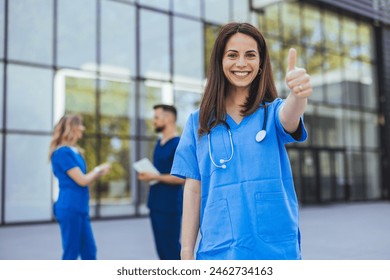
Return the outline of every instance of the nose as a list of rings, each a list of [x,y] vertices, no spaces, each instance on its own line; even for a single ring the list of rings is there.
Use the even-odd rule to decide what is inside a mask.
[[[247,64],[245,57],[240,57],[236,63],[236,66],[239,67],[245,67]]]

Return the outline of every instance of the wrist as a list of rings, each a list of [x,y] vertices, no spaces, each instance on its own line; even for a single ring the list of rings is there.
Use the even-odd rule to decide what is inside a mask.
[[[100,166],[96,166],[93,170],[94,173],[95,171],[95,173],[100,175],[102,172],[102,168]]]

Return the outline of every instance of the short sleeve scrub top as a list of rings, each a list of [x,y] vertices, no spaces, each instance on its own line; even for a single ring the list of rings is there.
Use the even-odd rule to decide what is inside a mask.
[[[279,116],[279,112],[285,101],[279,98],[267,104],[267,114],[266,137],[260,142],[256,142],[256,134],[262,129],[264,118],[264,109],[261,105],[258,110],[246,117],[238,124],[228,115],[226,120],[231,132],[231,142],[228,131],[227,126],[222,124],[212,129],[210,135],[198,136],[199,118],[199,110],[191,114],[181,137],[175,156],[171,174],[183,178],[191,178],[201,181],[200,239],[196,259],[214,259],[218,260],[229,259],[301,259],[299,224],[298,203],[294,187],[291,168],[285,144],[293,142],[306,140],[307,136],[302,116],[299,127],[301,131],[299,139],[295,139],[283,129]],[[211,161],[210,155],[218,166],[220,159],[229,159],[233,153],[231,161],[225,163],[227,168],[216,167]]]

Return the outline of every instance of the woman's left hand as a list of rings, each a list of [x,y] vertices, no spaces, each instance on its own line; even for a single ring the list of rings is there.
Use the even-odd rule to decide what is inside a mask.
[[[295,96],[301,98],[305,98],[309,97],[312,93],[312,87],[310,79],[310,75],[306,74],[306,69],[296,67],[297,53],[295,49],[291,48],[288,55],[288,67],[286,77],[286,83],[288,87]]]

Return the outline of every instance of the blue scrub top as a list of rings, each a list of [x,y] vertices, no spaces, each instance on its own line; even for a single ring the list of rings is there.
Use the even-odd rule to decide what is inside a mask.
[[[59,196],[57,201],[55,204],[55,209],[63,209],[70,210],[81,213],[89,213],[89,188],[80,186],[67,174],[67,171],[75,167],[79,167],[82,173],[86,174],[86,164],[84,159],[80,153],[79,153],[75,147],[63,146],[53,152],[51,159],[53,173],[57,178],[59,182]]]
[[[150,210],[171,213],[175,212],[180,214],[182,210],[182,195],[183,197],[182,185],[165,184],[165,183],[158,182],[150,187],[150,190],[148,200],[148,206]],[[180,137],[174,137],[168,141],[163,145],[161,145],[161,139],[158,140],[155,146],[153,157],[153,162],[158,171],[162,174],[170,174],[173,162],[175,152],[179,142]]]
[[[262,129],[264,117],[264,108],[259,107],[257,111],[246,117],[238,125],[229,115],[226,120],[231,130],[234,153],[231,161],[226,163],[227,169],[218,168],[213,165],[209,156],[209,146],[207,134],[198,138],[199,116],[199,110],[191,114],[188,120],[176,152],[171,174],[184,178],[191,178],[201,181],[201,198],[200,229],[201,237],[196,258],[201,259],[301,259],[298,208],[298,204],[293,182],[292,173],[285,144],[298,141],[303,141],[308,137],[301,117],[300,127],[302,131],[300,139],[296,140],[284,130],[279,118],[279,111],[285,101],[279,98],[268,104],[267,124],[266,128],[267,134],[263,141],[259,143],[255,140],[256,134]],[[219,159],[228,159],[231,154],[231,149],[229,135],[225,125],[219,125],[211,131],[210,139],[211,153],[216,164],[220,164]]]

